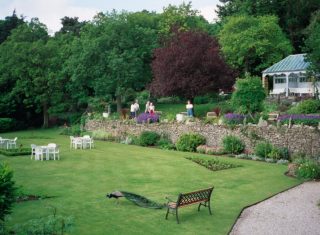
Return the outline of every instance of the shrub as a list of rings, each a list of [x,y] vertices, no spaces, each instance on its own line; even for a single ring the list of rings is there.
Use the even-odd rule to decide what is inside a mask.
[[[0,133],[3,132],[9,132],[9,131],[13,130],[13,129],[15,125],[15,120],[11,118],[0,118]]]
[[[150,131],[143,131],[140,135],[139,140],[139,144],[142,146],[152,146],[156,145],[156,144],[159,140],[160,139],[160,135],[158,133]]]
[[[259,77],[252,77],[249,75],[245,75],[247,76],[243,79],[238,79],[236,82],[236,90],[232,95],[231,101],[234,107],[237,107],[238,111],[242,113],[253,113],[257,112],[262,111],[262,106],[266,95],[260,79]]]
[[[175,150],[175,146],[169,138],[165,137],[161,137],[157,143],[157,146],[161,149],[171,150]]]
[[[320,109],[320,101],[316,100],[308,99],[310,100],[305,100],[301,102],[296,106],[292,108],[288,111],[289,113],[304,114],[308,114],[317,113]]]
[[[82,132],[81,129],[80,125],[72,125],[74,126],[63,128],[62,131],[59,133],[62,135],[76,136],[80,136]]]
[[[157,103],[166,104],[176,104],[181,103],[181,101],[179,97],[175,96],[170,96],[168,97],[162,97],[158,99],[157,98]]]
[[[194,99],[193,103],[196,104],[206,104],[210,102],[210,97],[207,95],[203,96],[196,96]]]
[[[139,124],[146,123],[152,123],[159,122],[159,116],[156,114],[141,113],[137,118],[137,123],[141,123]]]
[[[281,153],[280,149],[273,147],[271,151],[267,156],[268,157],[274,160],[278,160],[281,159]]]
[[[272,152],[273,148],[272,144],[268,142],[262,142],[258,143],[255,147],[255,150],[254,151],[255,155],[259,157],[264,158],[268,157],[268,155]]]
[[[5,215],[10,213],[11,211],[12,204],[14,203],[15,199],[15,193],[16,189],[15,187],[15,183],[12,178],[13,178],[13,172],[6,164],[0,163],[0,214],[0,220],[4,221]]]
[[[190,134],[185,134],[181,135],[176,143],[176,146],[177,150],[181,151],[196,152],[196,150],[199,145],[203,145],[206,143],[206,139],[202,135],[194,133],[188,133]]]
[[[222,141],[224,151],[226,151],[228,153],[235,154],[239,154],[243,152],[245,148],[245,144],[237,137],[236,136],[228,135],[229,136],[225,136]]]
[[[18,148],[14,149],[0,149],[0,154],[2,154],[6,156],[13,156],[30,155],[31,153],[31,149],[29,148]]]
[[[301,178],[310,179],[320,179],[320,165],[318,162],[311,160],[308,159],[308,160],[303,161],[299,166],[296,171],[296,175]]]
[[[97,131],[93,131],[92,133],[92,137],[97,140],[112,141],[116,140],[115,139],[115,138],[111,133],[99,130]]]

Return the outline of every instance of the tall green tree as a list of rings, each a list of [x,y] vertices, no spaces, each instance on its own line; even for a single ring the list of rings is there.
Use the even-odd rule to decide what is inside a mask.
[[[196,30],[209,31],[210,27],[209,23],[207,21],[204,17],[200,15],[199,11],[192,9],[192,5],[191,2],[186,3],[184,2],[178,6],[173,5],[169,4],[169,6],[163,8],[163,12],[160,17],[159,26],[159,32],[162,38],[165,40],[174,34],[174,32],[181,31]]]
[[[66,16],[61,19],[62,28],[57,33],[57,34],[61,33],[64,34],[69,33],[73,34],[77,36],[79,36],[81,29],[86,23],[85,21],[80,22],[78,17],[70,17]]]
[[[234,16],[228,18],[219,34],[219,41],[222,47],[222,51],[226,58],[228,63],[236,68],[244,74],[245,72],[249,72],[253,74],[260,74],[262,70],[266,68],[291,53],[292,47],[289,41],[277,23],[278,19],[274,16],[261,16],[257,17],[251,16]]]
[[[320,0],[219,0],[224,4],[219,6],[217,12],[220,19],[223,20],[227,17],[231,16],[240,15],[246,14],[254,16],[267,15],[274,15],[278,16],[279,20],[279,24],[282,29],[288,36],[296,52],[300,53],[304,44],[304,29],[309,25],[312,14],[320,8]]]
[[[12,30],[16,28],[20,25],[24,23],[24,21],[23,17],[20,17],[20,18],[17,16],[15,11],[12,12],[14,13],[10,16],[5,17],[5,19],[4,20],[0,20],[0,44],[5,41],[10,34]]]
[[[320,10],[314,14],[311,22],[306,31],[307,36],[306,43],[306,50],[308,53],[307,58],[308,56],[308,59],[311,63],[311,70],[313,70],[313,72],[320,73]]]
[[[150,25],[146,23],[143,19],[149,15],[152,19],[153,15],[146,12],[130,14],[125,12],[119,13],[115,12],[105,14],[99,13],[93,22],[85,26],[80,38],[74,41],[73,54],[68,64],[69,69],[72,71],[72,81],[77,93],[79,99],[85,100],[86,97],[95,96],[103,98],[112,96],[116,99],[118,112],[121,108],[121,103],[123,96],[129,88],[137,91],[142,90],[151,79],[151,71],[150,64],[152,57],[152,51],[157,45],[157,35],[153,20],[150,18]],[[78,93],[80,87],[81,93]]]
[[[63,99],[62,88],[64,83],[60,79],[58,72],[61,67],[61,62],[58,55],[59,51],[59,44],[53,39],[49,38],[46,27],[36,19],[32,19],[30,23],[23,24],[16,29],[12,31],[12,35],[0,46],[0,86],[1,90],[5,87],[5,91],[2,95],[4,99],[0,101],[0,107],[5,108],[4,101],[9,100],[17,106],[23,105],[26,109],[33,110],[43,114],[43,127],[48,127],[50,109],[56,105],[60,105]]]

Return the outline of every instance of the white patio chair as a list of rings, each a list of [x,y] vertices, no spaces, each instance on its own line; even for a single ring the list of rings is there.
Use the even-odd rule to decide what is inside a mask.
[[[3,141],[2,137],[0,137],[0,148],[3,148],[4,146],[4,139]]]
[[[59,153],[59,149],[58,145],[54,144],[55,143],[51,143],[49,144],[48,145],[48,150],[47,155],[48,153],[48,159],[50,159],[50,156],[53,156],[53,159],[56,160],[56,156],[59,160],[60,158]]]
[[[75,146],[75,137],[74,136],[70,136],[70,148],[76,147]]]
[[[37,146],[35,149],[35,160],[39,160],[43,161],[43,158],[45,155],[47,160],[47,149],[40,147],[42,146]]]
[[[14,147],[15,148],[16,148],[16,144],[17,138],[16,136],[13,140],[8,140],[7,144],[7,148],[10,149]]]
[[[90,148],[90,150],[93,146],[93,142],[92,138],[84,138],[83,141],[83,148]]]
[[[35,158],[35,150],[37,146],[35,144],[31,144],[31,159],[32,159],[34,155]]]
[[[81,150],[83,147],[83,139],[81,138],[74,138],[73,144],[75,149],[77,149],[79,147]]]

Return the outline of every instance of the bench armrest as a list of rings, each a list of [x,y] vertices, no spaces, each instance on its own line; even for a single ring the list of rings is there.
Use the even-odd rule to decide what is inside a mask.
[[[173,200],[167,196],[165,197],[168,201],[169,202],[176,202],[176,200]]]

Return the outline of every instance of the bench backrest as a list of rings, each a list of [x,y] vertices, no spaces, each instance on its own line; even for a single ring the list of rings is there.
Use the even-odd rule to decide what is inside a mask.
[[[177,207],[180,207],[188,205],[197,203],[202,202],[210,201],[210,198],[214,187],[209,188],[193,192],[191,192],[183,194],[179,194],[179,196],[177,202]]]

